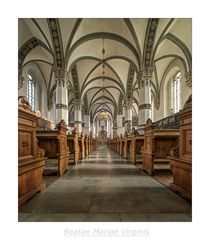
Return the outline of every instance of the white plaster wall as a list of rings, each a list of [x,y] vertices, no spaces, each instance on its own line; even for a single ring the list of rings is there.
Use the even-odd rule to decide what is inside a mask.
[[[189,97],[192,93],[192,87],[191,89],[188,85],[187,87],[186,80],[187,79],[183,76],[181,80],[181,108],[183,108],[185,103],[188,99]]]
[[[153,117],[154,118],[153,121],[156,121],[165,117],[169,116],[169,111],[170,105],[168,93],[168,85],[169,81],[173,78],[175,74],[179,71],[181,72],[181,84],[180,89],[181,87],[180,96],[180,101],[181,109],[182,109],[185,103],[188,98],[192,93],[192,87],[191,89],[188,85],[187,87],[185,75],[186,74],[185,69],[183,63],[179,60],[178,60],[174,62],[174,63],[168,71],[168,73],[162,85],[160,95],[160,106],[159,110],[156,110],[156,108],[154,108]]]

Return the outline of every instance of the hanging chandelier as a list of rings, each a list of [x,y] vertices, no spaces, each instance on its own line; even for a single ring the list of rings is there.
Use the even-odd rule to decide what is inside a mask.
[[[99,120],[106,120],[110,119],[110,114],[107,112],[103,111],[99,113],[98,116],[97,116]]]

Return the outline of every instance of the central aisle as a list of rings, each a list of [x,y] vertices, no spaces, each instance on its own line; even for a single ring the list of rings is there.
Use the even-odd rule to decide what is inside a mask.
[[[142,172],[133,165],[129,164],[126,160],[121,158],[105,146],[100,146],[97,151],[91,154],[79,164],[75,166],[51,185],[43,192],[22,207],[19,211],[19,221],[71,221],[75,222],[82,221],[108,221],[112,222],[119,221],[191,221],[191,207],[189,203],[171,191],[151,177]]]

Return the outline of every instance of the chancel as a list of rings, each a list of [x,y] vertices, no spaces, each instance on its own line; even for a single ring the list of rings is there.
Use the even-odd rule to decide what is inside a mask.
[[[80,222],[116,222],[123,221],[132,222],[136,221],[143,222],[147,221],[158,222],[167,221],[188,222],[192,220],[192,65],[192,19],[184,18],[135,18],[131,19],[109,18],[86,18],[82,19],[66,18],[19,18],[18,23],[18,198],[19,221]]]

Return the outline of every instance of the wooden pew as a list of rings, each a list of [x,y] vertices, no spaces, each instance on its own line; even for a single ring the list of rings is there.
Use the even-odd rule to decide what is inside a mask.
[[[45,151],[38,147],[37,143],[36,132],[36,126],[38,118],[34,113],[31,108],[28,101],[25,97],[19,97],[18,120],[18,205],[20,206],[23,204],[38,192],[43,191],[46,187],[43,181],[42,177],[43,171],[45,167],[45,163],[46,157],[44,157]]]
[[[117,152],[117,137],[114,137],[112,143],[112,147],[114,152]]]
[[[178,117],[180,120],[180,134],[178,143],[176,147],[170,152],[170,156],[168,158],[170,161],[171,168],[173,173],[173,183],[171,183],[170,188],[174,191],[178,192],[185,197],[189,199],[193,198],[192,197],[192,95],[191,95],[184,106],[183,110],[179,111]]]
[[[155,172],[154,165],[155,162],[163,161],[167,162],[167,155],[169,155],[170,150],[177,145],[177,139],[179,135],[179,130],[177,129],[157,129],[155,128],[155,124],[152,123],[151,119],[148,119],[146,123],[145,129],[144,144],[141,150],[142,159],[143,163],[142,169],[148,173],[150,175],[154,175]]]
[[[113,137],[111,147],[114,152],[115,152],[116,148],[116,139],[114,138]]]
[[[96,141],[93,137],[92,139],[92,143],[91,141],[92,146],[91,144],[92,152],[96,151],[95,150],[95,143]]]
[[[66,135],[67,129],[64,121],[62,119],[60,123],[56,125],[57,130],[37,130],[37,137],[39,141],[39,146],[44,149],[49,160],[46,163],[46,170],[50,170],[51,167],[55,167],[56,171],[59,176],[63,175],[64,172],[68,170],[69,153],[69,149],[67,145],[67,140]]]
[[[92,153],[91,152],[91,135],[89,135],[88,138],[88,154]]]
[[[120,140],[120,148],[119,155],[122,156],[123,156],[123,152],[125,140],[123,136],[122,135],[121,133]]]
[[[114,151],[114,146],[113,148],[114,140],[112,139],[110,139],[108,143],[109,148]]]
[[[129,160],[134,164],[136,164],[137,160],[140,160],[141,158],[141,149],[144,144],[144,134],[138,134],[137,131],[133,131],[132,133],[130,149],[130,153]]]
[[[117,141],[116,139],[117,143],[117,147],[116,152],[118,155],[120,151],[120,138],[121,137],[117,136]]]
[[[72,132],[72,134],[68,134],[67,137],[67,143],[70,150],[70,153],[73,154],[73,159],[75,164],[77,164],[79,160],[79,150],[78,135],[78,130],[75,128]]]
[[[123,153],[123,157],[127,159],[129,158],[129,154],[131,142],[131,135],[129,135],[126,133],[125,132],[124,139]]]
[[[90,154],[93,150],[93,141],[92,132],[90,133],[89,146],[89,152]]]
[[[79,146],[79,159],[83,159],[85,156],[85,151],[84,136],[82,132],[79,136],[78,140]]]
[[[85,156],[88,156],[89,154],[89,139],[87,134],[86,134],[84,139],[85,143]]]

